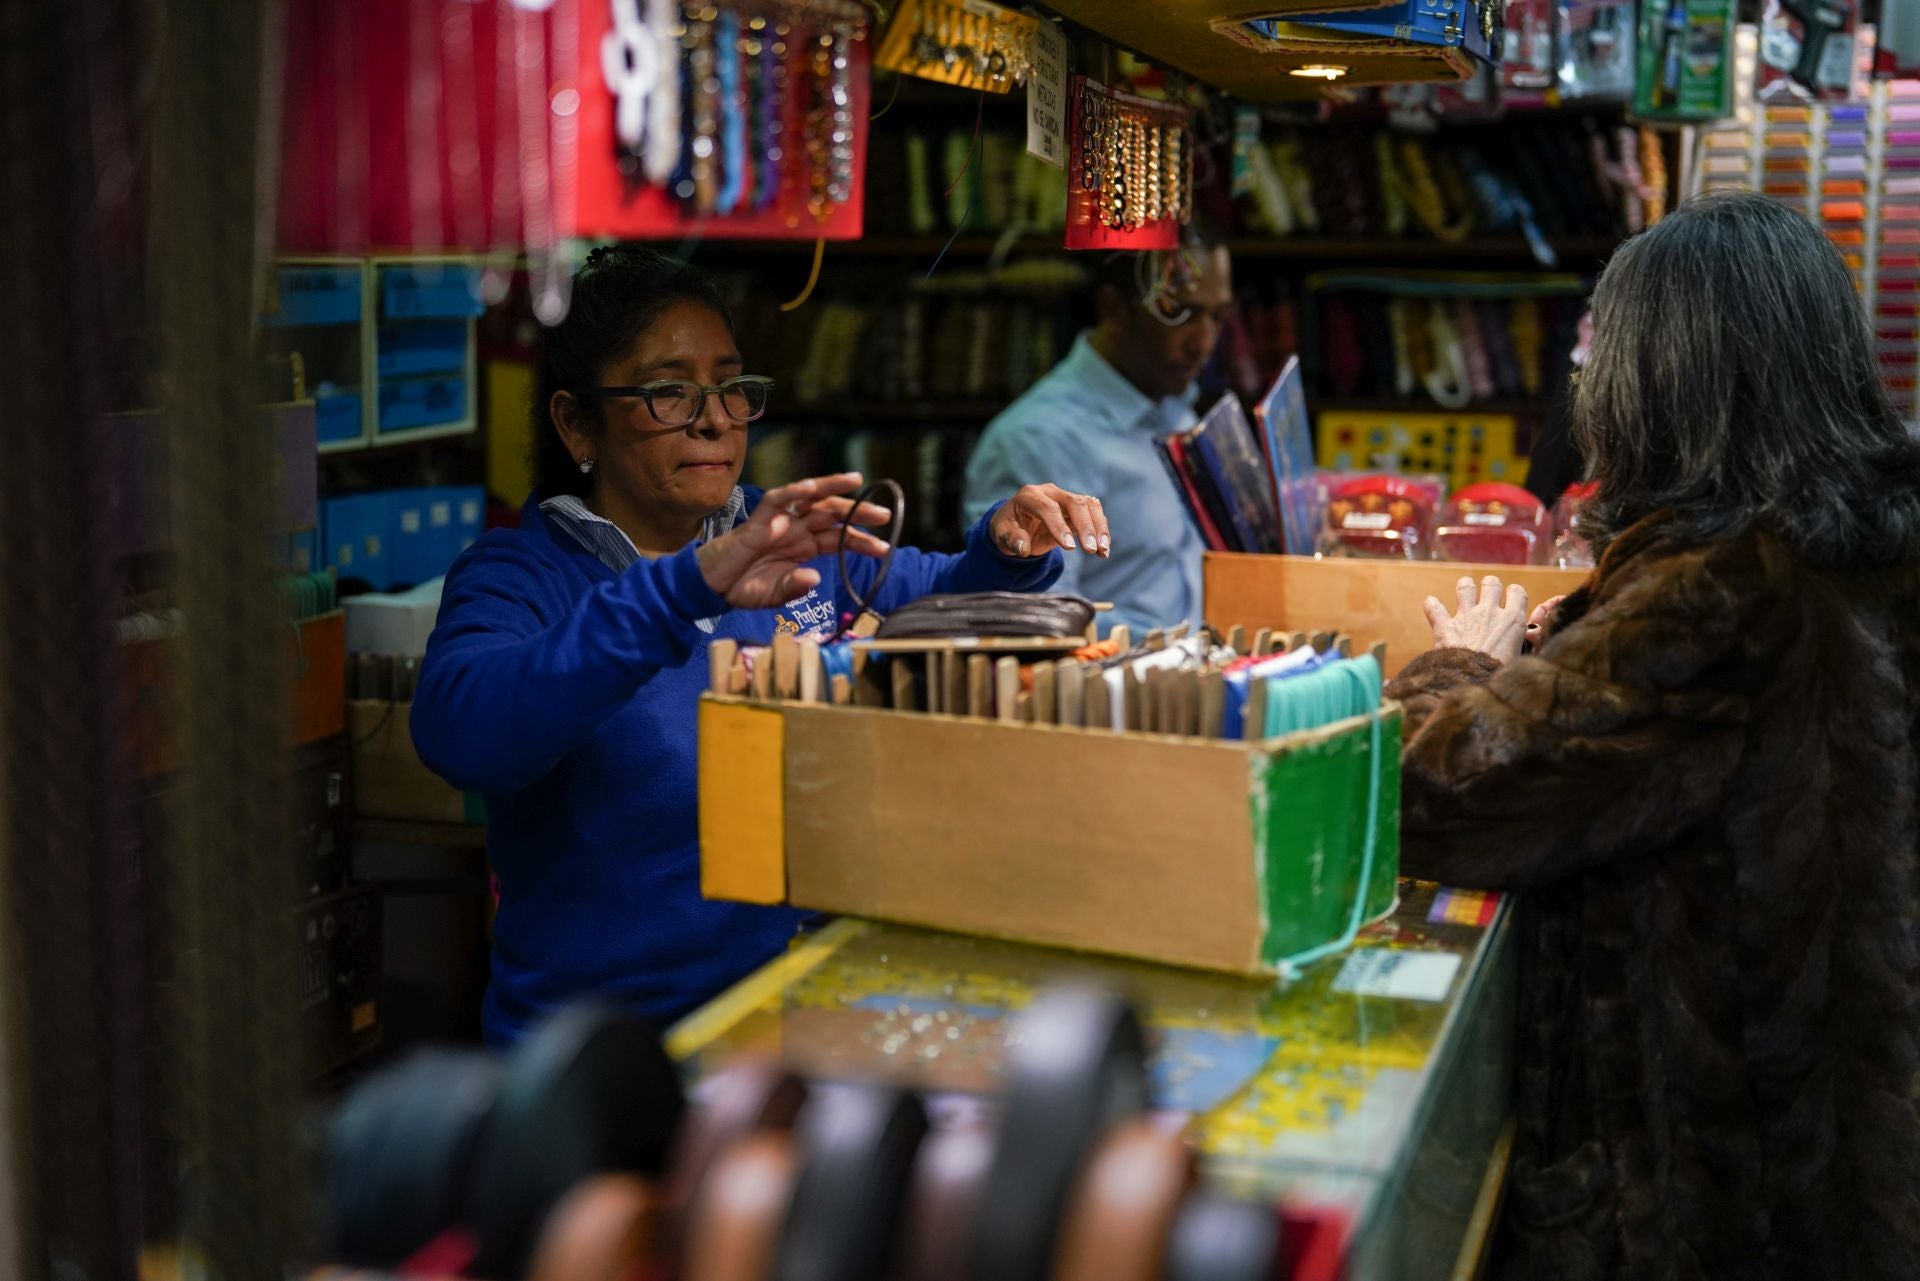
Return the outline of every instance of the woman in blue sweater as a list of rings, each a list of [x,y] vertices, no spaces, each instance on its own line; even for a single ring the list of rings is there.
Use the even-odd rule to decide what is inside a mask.
[[[569,317],[545,332],[532,414],[538,487],[517,530],[491,531],[453,565],[423,665],[410,724],[422,760],[454,786],[484,793],[500,897],[484,1025],[490,1043],[507,1044],[545,1011],[583,992],[602,993],[661,1021],[682,1015],[781,951],[796,925],[793,911],[703,900],[698,885],[695,712],[708,673],[704,650],[717,637],[764,645],[777,632],[829,636],[847,603],[836,599],[833,554],[843,523],[879,524],[882,510],[850,510],[857,474],[802,480],[764,494],[740,484],[749,423],[765,410],[770,381],[748,374],[719,291],[697,270],[645,250],[596,250],[576,278]],[[1098,501],[1044,484],[1022,489],[969,530],[964,553],[943,557],[900,548],[875,606],[883,613],[930,592],[1046,589],[1062,571],[1061,548],[1105,557],[1110,535]],[[862,597],[875,579],[876,562],[856,556],[848,571]],[[848,546],[870,557],[886,549],[875,536],[857,529]]]

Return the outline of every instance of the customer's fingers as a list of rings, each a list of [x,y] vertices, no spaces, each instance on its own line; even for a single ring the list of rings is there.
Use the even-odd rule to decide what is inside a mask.
[[[1514,583],[1507,588],[1506,599],[1506,608],[1514,613],[1517,621],[1525,619],[1528,611],[1529,597],[1528,593],[1522,584]],[[1497,584],[1497,578],[1489,580]]]
[[[1475,580],[1469,576],[1463,576],[1456,582],[1456,591],[1459,610],[1464,611],[1473,608],[1477,601],[1477,597]]]
[[[1495,575],[1487,575],[1481,579],[1478,603],[1489,608],[1498,608],[1501,595],[1502,584],[1500,578]]]
[[[1427,622],[1436,632],[1451,621],[1450,615],[1442,603],[1436,597],[1428,596],[1423,602],[1423,609]]]

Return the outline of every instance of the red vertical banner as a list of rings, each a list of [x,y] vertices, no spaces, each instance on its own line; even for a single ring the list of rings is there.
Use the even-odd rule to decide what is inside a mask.
[[[733,180],[771,198],[735,201],[731,214],[702,209],[710,189],[682,193],[685,182],[653,181],[618,139],[608,43],[619,17],[666,12],[679,24],[683,6],[632,0],[287,0],[276,248],[280,254],[529,250],[538,255],[555,240],[572,236],[854,239],[862,230],[871,61],[863,10],[839,0],[764,6],[745,0],[726,7],[731,53],[709,42],[700,72],[712,118],[680,120],[669,146],[753,172]],[[679,85],[692,73],[680,38],[655,32],[655,73]],[[762,148],[765,114],[774,100],[789,144],[777,163]],[[819,41],[837,21],[855,32],[839,46],[848,64],[838,78]],[[770,62],[746,52],[773,44],[779,15],[797,15],[779,42],[787,47],[775,80]],[[826,201],[817,186],[830,168],[842,199]],[[715,92],[722,58],[731,58],[724,97]]]

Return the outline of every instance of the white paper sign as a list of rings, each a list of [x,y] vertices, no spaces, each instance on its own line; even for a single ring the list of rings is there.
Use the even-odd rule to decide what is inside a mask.
[[[1031,56],[1032,66],[1027,83],[1027,151],[1053,167],[1065,169],[1067,152],[1066,135],[1067,86],[1065,38],[1055,23],[1042,19],[1039,23],[1032,39]]]
[[[1438,1003],[1446,998],[1461,961],[1458,954],[1391,950],[1382,947],[1358,950],[1347,957],[1333,985],[1334,992]]]

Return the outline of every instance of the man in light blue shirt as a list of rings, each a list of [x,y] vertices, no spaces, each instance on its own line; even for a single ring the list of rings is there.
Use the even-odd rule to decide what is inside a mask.
[[[1195,425],[1193,382],[1208,361],[1232,304],[1231,263],[1224,245],[1205,239],[1178,253],[1114,254],[1102,262],[1094,299],[1096,325],[1080,334],[1069,355],[989,424],[968,464],[964,505],[969,524],[1018,484],[1039,476],[1070,491],[1099,495],[1108,511],[1125,515],[1112,521],[1110,558],[1072,557],[1054,590],[1114,603],[1100,625],[1128,624],[1136,636],[1151,628],[1202,621],[1201,563],[1204,546],[1154,438]]]

